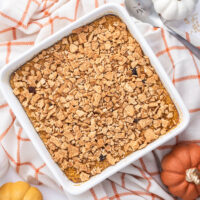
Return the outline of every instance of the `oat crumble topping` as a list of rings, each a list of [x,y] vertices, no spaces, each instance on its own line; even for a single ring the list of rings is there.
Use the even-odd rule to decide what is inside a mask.
[[[72,34],[66,37],[48,49],[44,50],[13,73],[10,80],[13,91],[23,106],[32,123],[54,160],[72,182],[82,182],[87,181],[90,177],[100,173],[107,167],[116,163],[129,154],[144,147],[161,136],[176,126],[179,120],[178,113],[173,103],[158,77],[147,56],[144,55],[139,44],[130,34],[125,25],[117,16],[107,15],[86,26],[74,30]]]

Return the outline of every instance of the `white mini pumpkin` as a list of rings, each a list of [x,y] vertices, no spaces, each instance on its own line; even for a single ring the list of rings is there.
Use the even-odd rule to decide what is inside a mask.
[[[9,167],[9,164],[8,159],[0,143],[0,177],[3,177],[6,173]]]
[[[153,0],[154,7],[157,13],[159,13],[164,19],[169,20],[179,20],[183,19],[189,15],[193,11],[198,0]]]

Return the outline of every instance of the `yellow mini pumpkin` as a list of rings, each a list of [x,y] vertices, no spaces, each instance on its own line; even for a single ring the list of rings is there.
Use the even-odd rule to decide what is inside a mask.
[[[0,189],[0,200],[41,200],[43,199],[42,195],[38,189],[32,186],[25,182],[19,181],[20,182],[11,183],[7,183],[1,186]]]

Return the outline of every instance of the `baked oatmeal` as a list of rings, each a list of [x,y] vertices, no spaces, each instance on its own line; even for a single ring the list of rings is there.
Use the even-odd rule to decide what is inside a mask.
[[[107,15],[83,27],[74,30],[73,33],[37,55],[12,74],[10,81],[14,93],[21,103],[36,130],[52,157],[69,179],[76,183],[86,181],[91,177],[102,172],[106,168],[115,164],[131,153],[144,147],[166,133],[177,125],[179,121],[178,113],[175,106],[160,80],[154,69],[151,65],[148,57],[144,55],[140,46],[128,31],[126,26],[118,17],[111,15]]]

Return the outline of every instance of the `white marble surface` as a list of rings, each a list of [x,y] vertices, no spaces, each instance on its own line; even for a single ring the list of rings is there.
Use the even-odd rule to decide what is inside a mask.
[[[44,186],[40,186],[34,185],[33,186],[38,188],[41,192],[43,195],[43,199],[46,200],[69,200],[64,194],[60,192],[49,188]],[[14,182],[22,180],[14,170],[11,166],[8,171],[5,175],[6,176],[1,177],[0,180],[0,186],[8,182]]]

